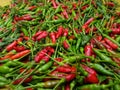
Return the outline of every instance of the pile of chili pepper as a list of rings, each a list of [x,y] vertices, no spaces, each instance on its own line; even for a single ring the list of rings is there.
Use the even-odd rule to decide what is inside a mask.
[[[11,90],[119,90],[120,86],[120,24],[120,12],[114,9],[120,6],[113,0],[12,0],[11,4],[4,7],[0,7],[0,89],[5,88]]]

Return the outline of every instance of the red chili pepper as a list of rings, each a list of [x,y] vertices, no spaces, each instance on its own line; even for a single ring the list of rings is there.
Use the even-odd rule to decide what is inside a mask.
[[[64,18],[68,19],[69,18],[68,14],[66,10],[65,9],[62,13],[62,14],[64,17]]]
[[[70,46],[69,45],[65,39],[63,42],[63,46],[65,49],[69,49]]]
[[[33,10],[38,7],[36,6],[32,6],[28,7],[28,10],[32,11]]]
[[[27,36],[22,37],[26,40],[27,40],[31,39]]]
[[[22,42],[23,40],[23,38],[21,37],[17,39],[17,42],[18,44]]]
[[[45,47],[44,49],[37,53],[37,54],[34,59],[36,63],[40,62],[40,60],[44,57],[47,52],[47,49]]]
[[[46,47],[47,50],[53,54],[55,52],[54,48],[53,48],[49,46],[50,47]]]
[[[88,72],[88,76],[83,80],[87,83],[98,83],[99,81],[98,77],[97,79],[97,74],[95,70],[87,66],[83,65],[81,65],[85,70],[86,71]]]
[[[56,35],[56,38],[58,38],[62,35],[64,28],[61,26],[59,26],[58,29],[58,31]]]
[[[50,52],[47,53],[49,54],[45,56],[41,59],[44,60],[46,62],[48,62],[50,58],[50,56],[53,54]]]
[[[51,76],[61,77],[62,78],[66,76],[66,74],[64,73],[59,73],[59,72],[55,70],[51,72],[50,75]]]
[[[47,37],[48,33],[49,32],[43,31],[37,38],[36,36],[36,40],[39,41],[43,38]]]
[[[59,6],[58,5],[55,1],[56,0],[51,0],[52,4],[55,9]]]
[[[84,52],[86,56],[92,56],[93,54],[92,48],[90,44],[88,45],[86,45],[84,49]],[[90,59],[88,58],[85,60],[90,61]]]
[[[12,60],[20,58],[30,53],[30,50],[26,50],[22,51],[14,55],[10,58]]]
[[[63,31],[63,36],[67,36],[66,37],[68,36],[68,29],[66,27]]]
[[[113,28],[111,29],[113,34],[120,34],[120,28]]]
[[[65,86],[65,90],[70,90],[70,84],[68,82]]]
[[[32,15],[27,14],[19,18],[23,19],[21,20],[25,20],[29,21],[33,19],[31,16]]]
[[[96,71],[93,69],[85,65],[81,65],[85,70],[86,71],[90,74],[92,74],[97,75]]]
[[[99,81],[96,75],[92,74],[89,74],[84,80],[85,83],[98,83]]]
[[[32,88],[26,88],[26,90],[35,90]]]
[[[27,78],[22,82],[24,83],[28,83],[32,81],[32,76],[31,76]],[[20,78],[18,79],[13,82],[14,86],[15,85],[19,84],[24,78]]]
[[[86,9],[90,6],[88,4],[83,6],[82,6],[81,10],[85,10]]]
[[[101,42],[103,46],[107,49],[113,50],[112,49],[112,47],[108,45],[105,41],[106,40],[102,40]]]
[[[57,61],[60,62],[64,59],[60,57],[59,57],[54,59]],[[56,67],[58,65],[55,61],[54,64]]]
[[[118,45],[117,45],[108,39],[106,38],[104,38],[105,42],[111,47],[113,48],[111,49],[118,49]]]
[[[77,7],[77,3],[72,3],[72,9],[76,9]]]
[[[54,43],[56,43],[56,39],[55,32],[51,32],[50,35],[50,39],[51,37],[52,43],[56,44]]]
[[[92,16],[91,18],[90,18],[86,21],[84,25],[88,25],[95,20],[94,19]]]
[[[25,47],[23,46],[15,46],[17,47],[12,47],[18,52],[20,52],[25,50]]]
[[[116,5],[112,2],[107,2],[106,5],[110,7],[114,7]]]
[[[74,78],[75,80],[76,74],[72,73],[67,75],[66,74],[65,78],[67,82],[69,82],[73,80]]]
[[[38,31],[38,33],[37,31],[35,35],[33,35],[33,38],[37,37],[42,33],[45,31]]]
[[[57,67],[56,69],[58,72],[69,73],[73,70],[72,69],[67,67],[61,66]]]
[[[17,45],[17,41],[14,41],[6,47],[6,50],[9,51],[13,50],[16,45]]]

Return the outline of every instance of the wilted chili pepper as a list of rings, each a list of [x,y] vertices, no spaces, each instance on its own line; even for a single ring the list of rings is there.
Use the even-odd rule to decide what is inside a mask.
[[[32,81],[32,76],[31,76],[27,78],[23,81],[23,79],[25,78],[20,78],[14,81],[13,82],[14,85],[18,85],[17,84],[21,83],[22,80],[24,84],[25,83],[28,83]]]

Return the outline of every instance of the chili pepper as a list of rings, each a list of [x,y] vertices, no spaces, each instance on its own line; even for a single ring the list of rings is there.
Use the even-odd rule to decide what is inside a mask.
[[[48,57],[47,55],[42,58],[42,60],[45,60],[43,61],[48,62],[50,58],[50,56],[53,54],[50,52],[48,52]]]
[[[56,4],[55,0],[51,0],[52,4],[55,9],[58,7],[57,2]]]
[[[81,36],[82,40],[81,45],[83,46],[88,43],[91,37],[89,35],[85,35],[83,36],[82,34],[82,38]]]
[[[36,40],[39,41],[43,38],[47,37],[48,33],[45,31],[43,31],[37,38],[36,36]]]
[[[1,76],[0,77],[0,87],[3,87],[8,84],[8,81],[5,77]]]
[[[118,45],[117,45],[108,39],[106,38],[104,38],[105,42],[110,45],[113,49],[117,49],[118,47]]]
[[[67,11],[64,9],[62,13],[64,17],[64,18],[68,19],[69,17]]]
[[[25,47],[23,46],[15,46],[17,47],[12,47],[18,52],[20,52],[25,50]]]
[[[70,84],[68,82],[65,86],[65,90],[70,90]]]
[[[11,51],[13,48],[14,47],[17,45],[17,41],[15,41],[13,42],[6,47],[6,49],[7,51]]]
[[[42,33],[45,31],[39,31],[34,34],[36,35],[33,35],[33,38],[37,37]]]
[[[96,63],[97,64],[94,64],[90,63],[91,67],[95,69],[97,71],[99,72],[97,73],[101,73],[107,75],[113,76],[114,74],[111,72],[107,70],[102,66],[101,65]]]
[[[14,69],[8,67],[8,66],[3,65],[1,66],[0,67],[0,73],[5,74],[10,72]]]
[[[88,4],[83,6],[82,5],[81,10],[84,10],[90,6]]]
[[[66,76],[66,74],[64,73],[59,73],[59,72],[55,70],[53,71],[48,75],[58,77],[62,78]]]
[[[35,90],[32,88],[26,88],[26,90]]]
[[[38,52],[34,59],[36,63],[40,62],[40,60],[44,57],[47,52],[47,49],[46,48]]]
[[[92,48],[91,45],[89,45],[89,44],[85,46],[84,51],[86,56],[92,56],[93,54]],[[89,57],[88,59],[87,57],[87,61],[90,61]]]
[[[66,74],[65,78],[67,82],[69,82],[73,80],[74,78],[75,80],[76,74],[72,73],[67,75]]]
[[[73,80],[70,84],[70,90],[73,90],[76,84],[77,83]]]
[[[56,69],[58,72],[69,73],[72,71],[71,68],[66,67],[62,66],[57,67]]]
[[[115,84],[117,85],[114,85],[114,90],[119,90],[119,86],[120,86],[119,84]]]
[[[116,41],[120,43],[120,37],[119,35],[116,39]]]
[[[78,38],[77,41],[76,46],[76,50],[78,50],[80,46],[82,40],[80,39],[82,38]]]
[[[48,62],[44,65],[38,69],[38,72],[44,71],[43,72],[47,70],[53,65],[53,61],[50,61]]]
[[[114,7],[115,6],[113,2],[106,2],[106,5],[110,7]]]
[[[104,47],[108,49],[112,50],[112,46],[111,48],[103,39],[101,42]]]
[[[98,83],[99,81],[97,77],[97,74],[95,70],[87,66],[83,65],[81,66],[89,73],[88,76],[83,80],[87,83]]]
[[[54,32],[52,32],[50,33],[50,37],[52,41],[52,43],[54,43],[55,45],[56,41],[56,37]]]
[[[103,60],[109,63],[114,66],[117,66],[115,62],[113,62],[111,58],[102,53],[96,49],[93,48],[93,51]]]
[[[63,36],[67,37],[68,35],[68,29],[66,27],[63,31]]]
[[[59,80],[51,80],[44,82],[40,82],[35,85],[27,86],[30,87],[38,88],[41,87],[48,88],[52,88],[59,83]]]
[[[80,87],[77,88],[77,90],[99,90],[104,89],[102,90],[109,88],[107,87],[113,86],[111,84],[105,85],[93,84],[87,84],[89,85],[84,85]]]
[[[12,84],[16,85],[20,83],[21,83],[21,81],[25,78],[20,78],[14,81],[13,82]],[[26,78],[23,83],[28,83],[32,81],[32,76],[31,76],[27,78]]]
[[[36,6],[32,6],[28,7],[28,10],[32,11],[33,10],[38,7]]]
[[[29,54],[30,52],[30,50],[25,50],[23,51],[22,51],[14,55],[10,58],[12,60],[20,58]]]
[[[95,20],[94,19],[93,17],[89,18],[84,24],[84,25],[88,25]]]
[[[111,28],[113,34],[120,34],[120,29],[118,28]]]
[[[58,27],[58,31],[56,37],[57,38],[58,38],[62,35],[64,28],[61,26]]]
[[[66,40],[63,41],[63,46],[65,49],[69,49],[70,47]]]

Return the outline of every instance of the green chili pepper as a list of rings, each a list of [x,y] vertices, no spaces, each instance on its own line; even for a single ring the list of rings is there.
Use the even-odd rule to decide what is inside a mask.
[[[114,74],[111,72],[107,70],[102,66],[99,64],[95,64],[89,63],[91,66],[93,68],[97,71],[102,74],[113,76]]]
[[[7,73],[8,73],[14,69],[8,67],[8,66],[3,65],[1,66],[0,67],[0,73],[6,74]]]
[[[119,90],[120,89],[120,85],[119,84],[115,84],[117,85],[114,85],[114,90]]]
[[[28,36],[29,35],[27,30],[25,29],[27,28],[21,28],[21,31],[25,34],[23,35]]]
[[[70,84],[70,90],[74,90],[75,84],[76,86],[76,81],[74,79]]]
[[[98,50],[93,48],[93,51],[103,60],[109,63],[114,66],[118,66],[117,67],[119,66],[114,62],[113,62],[111,58],[102,53]]]
[[[8,84],[8,81],[5,77],[1,76],[0,77],[0,87],[3,87]]]
[[[76,45],[76,50],[78,50],[80,46],[82,40],[80,39],[82,38],[78,38]]]
[[[38,69],[39,72],[48,70],[53,64],[53,61],[50,61]]]
[[[120,45],[120,37],[119,35],[116,39],[116,40]]]

